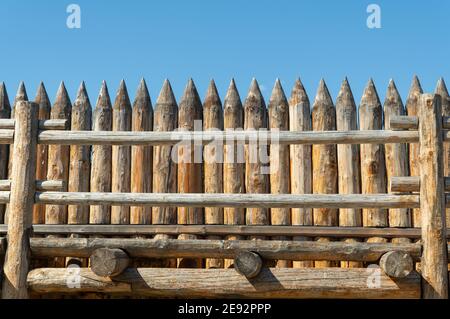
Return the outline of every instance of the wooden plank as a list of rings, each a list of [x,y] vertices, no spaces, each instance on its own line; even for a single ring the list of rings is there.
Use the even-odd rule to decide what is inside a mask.
[[[51,181],[43,180],[37,180],[36,182],[35,180],[36,187],[35,185],[36,190],[41,191],[62,191],[65,187],[65,182],[61,180],[49,180]],[[12,180],[0,180],[0,191],[10,191],[12,182],[10,181]]]
[[[204,146],[203,154],[204,160],[204,189],[205,193],[223,193],[223,143],[213,142]],[[224,127],[222,105],[214,80],[211,80],[203,104],[203,131],[214,130],[219,130],[223,131]],[[205,224],[224,224],[224,215],[223,208],[217,207],[205,207]],[[224,263],[223,259],[206,259],[205,264],[206,268],[224,268]],[[208,237],[211,239],[221,239],[216,237]]]
[[[258,298],[420,298],[420,276],[414,272],[404,279],[394,280],[380,272],[379,277],[379,288],[374,289],[367,285],[369,272],[365,269],[283,269],[263,269],[258,277],[250,281],[232,269],[168,269],[148,268],[128,269],[113,281],[95,275],[88,269],[84,268],[80,270],[80,284],[79,288],[68,287],[67,282],[70,272],[64,269],[56,269],[46,268],[32,270],[28,277],[28,285],[31,291],[38,293],[46,293],[55,292],[67,294],[86,292],[120,293],[160,297],[167,296],[185,298],[199,297]]]
[[[112,146],[112,157],[111,161],[112,165],[111,184],[111,192],[123,192],[128,193],[131,189],[131,146]],[[113,107],[112,116],[112,131],[131,131],[131,126],[132,110],[126,86],[124,80],[122,80],[119,87]],[[122,206],[111,206],[111,224],[129,224],[130,220],[130,208]]]
[[[391,182],[391,191],[396,192],[419,192],[420,190],[420,177],[418,176],[408,176],[406,177],[392,177]],[[445,192],[450,192],[450,177],[444,177],[444,188]]]
[[[91,172],[90,188],[91,192],[111,192],[111,146],[105,145],[96,145],[92,147]],[[107,86],[105,81],[103,81],[93,114],[93,131],[88,132],[92,134],[95,132],[104,131],[108,134],[111,133],[112,123],[112,109]],[[110,207],[105,205],[90,206],[90,224],[106,224],[110,223]]]
[[[245,193],[245,168],[244,145],[236,141],[232,140],[230,141],[225,141],[224,150],[223,179],[224,184],[223,189],[224,193]],[[243,109],[240,96],[236,87],[234,80],[232,79],[227,91],[224,101],[224,129],[232,131],[243,129]],[[245,208],[241,207],[224,207],[224,224],[231,225],[245,225]],[[228,268],[233,264],[233,260],[227,259],[224,263],[224,268]],[[230,235],[225,238],[233,240],[244,239],[239,236]]]
[[[7,91],[4,82],[0,82],[0,121],[3,121],[5,119],[9,119],[11,114],[11,108]],[[4,179],[8,178],[8,165],[10,146],[8,145],[0,145],[0,179]],[[0,224],[4,223],[4,216],[6,205],[0,205]]]
[[[178,193],[203,193],[203,187],[202,147],[202,146],[195,143],[187,142],[178,145],[178,164],[177,168],[178,178]],[[203,116],[202,104],[193,80],[190,78],[181,99],[178,111],[178,128],[182,131],[187,131],[202,130],[202,125],[201,123]],[[177,222],[182,225],[191,224],[204,224],[204,212],[202,207],[196,207],[180,206],[177,211],[178,215]],[[183,268],[201,268],[203,261],[200,259],[180,259],[178,262],[178,267]],[[196,236],[181,234],[178,239],[194,239]]]
[[[313,190],[313,194],[334,194],[338,193],[337,183],[338,175],[337,152],[336,145],[332,144],[326,145],[312,145]],[[323,79],[321,79],[312,110],[312,127],[314,131],[336,130],[336,111],[327,87]],[[317,208],[313,208],[313,215],[314,225],[319,226],[338,226],[338,210],[332,207],[327,207]],[[336,263],[317,261],[314,266],[318,268],[336,266]],[[317,237],[318,241],[330,241],[327,238]]]
[[[66,119],[50,119],[43,117],[38,120],[38,128],[41,130],[65,130],[70,128],[70,122]],[[15,119],[4,118],[0,118],[0,129],[14,129],[15,123]],[[48,100],[48,95],[46,98],[44,95],[44,91],[46,96],[47,94],[45,88],[42,82],[41,82],[36,95],[35,102],[38,103],[44,99]],[[48,116],[50,116],[50,109],[45,108],[43,109],[40,108],[40,115],[45,115],[48,110]]]
[[[8,242],[3,269],[2,299],[24,299],[28,298],[27,284],[26,280],[30,261],[30,256],[29,237],[31,233],[33,201],[34,203],[35,182],[37,147],[37,132],[38,104],[21,101],[16,104],[15,115],[16,120],[14,149],[13,154],[14,162],[11,176],[13,181],[12,186],[10,206],[10,214],[8,222],[8,231],[7,238]]]
[[[337,145],[338,163],[338,185],[340,194],[361,194],[361,188],[360,149],[359,145]],[[349,84],[346,77],[341,86],[336,102],[336,123],[338,131],[358,130],[357,116],[358,117],[355,101]],[[357,227],[362,226],[362,213],[361,209],[339,209],[339,226],[352,226]],[[342,261],[341,268],[355,268],[362,267],[362,263]],[[355,239],[348,238],[345,242],[354,242]]]
[[[290,145],[290,189],[292,194],[312,194],[312,145]],[[297,79],[292,90],[289,105],[289,125],[290,131],[311,131],[312,127],[310,109],[310,102],[308,96],[300,79]],[[296,208],[291,208],[292,225],[313,225],[313,215],[312,208]],[[301,261],[299,262],[293,262],[293,267],[298,268],[311,267],[315,264],[311,261]],[[308,239],[304,237],[299,236],[292,238],[300,242]]]
[[[448,298],[448,274],[447,265],[448,261],[447,250],[447,244],[445,236],[446,223],[445,216],[444,169],[444,147],[441,134],[442,130],[441,112],[442,112],[441,98],[439,95],[423,94],[420,99],[419,110],[419,122],[420,146],[419,159],[421,191],[420,194],[420,207],[422,216],[421,221],[423,252],[421,263],[422,285],[423,297],[427,299],[433,299],[435,298],[444,299]]]
[[[271,194],[286,194],[290,193],[290,162],[289,145],[270,144],[270,188]],[[289,105],[279,79],[277,79],[274,86],[268,107],[268,113],[269,129],[277,131],[285,131],[289,130]],[[272,225],[291,225],[291,213],[289,208],[271,208],[270,213]],[[278,260],[276,266],[280,268],[292,267],[292,263],[287,260]],[[273,239],[279,240],[288,239],[284,237],[274,237]]]

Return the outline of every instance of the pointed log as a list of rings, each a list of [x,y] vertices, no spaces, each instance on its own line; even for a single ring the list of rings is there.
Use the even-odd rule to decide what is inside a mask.
[[[0,84],[0,118],[5,119],[10,118],[11,114],[11,108],[5,84],[2,81]],[[8,166],[10,146],[8,145],[0,145],[0,179],[8,179]],[[0,224],[3,224],[4,220],[4,216],[6,205],[2,204],[0,207]]]
[[[136,193],[152,193],[152,154],[153,150],[151,146],[132,146],[131,151],[131,192]],[[142,79],[138,88],[132,110],[132,131],[152,131],[153,127],[153,110],[151,100],[145,80]],[[130,224],[151,224],[152,208],[148,206],[140,207],[132,206],[130,209]]]
[[[111,191],[125,193],[130,192],[131,188],[131,146],[112,146],[112,182]],[[119,87],[113,107],[112,124],[112,131],[131,131],[131,126],[132,110],[126,86],[124,80],[122,80]],[[111,224],[129,224],[130,220],[130,208],[125,206],[111,206]]]
[[[246,162],[245,175],[245,185],[247,193],[269,193],[269,169],[268,146],[263,143],[252,141],[250,144],[245,146],[245,158]],[[256,79],[253,79],[246,99],[244,105],[244,130],[257,131],[261,129],[267,128],[267,112],[265,102]],[[270,225],[269,210],[261,208],[246,208],[246,223],[249,225]],[[257,238],[263,239],[263,237],[252,237]]]
[[[223,193],[223,143],[212,142],[204,146],[204,189],[205,193]],[[222,104],[213,79],[211,81],[204,100],[203,109],[203,130],[206,131],[212,130],[223,131],[223,115]],[[205,224],[214,224],[219,225],[224,223],[223,208],[217,208],[205,207]],[[223,259],[206,259],[206,268],[224,268]],[[220,239],[220,237],[207,237],[210,239]]]
[[[338,193],[337,184],[337,148],[333,143],[328,145],[312,145],[312,152],[313,182],[313,194],[334,194]],[[314,131],[329,131],[336,130],[336,111],[327,87],[323,79],[321,79],[312,110],[312,127]],[[319,226],[338,226],[338,209],[316,208],[313,210],[314,218],[314,225]],[[316,261],[315,265],[317,268],[335,266],[336,263]],[[330,240],[327,238],[317,238],[318,241],[325,242]]]
[[[360,152],[361,164],[361,181],[363,194],[373,194],[386,193],[386,172],[384,150],[384,145],[370,144],[362,144]],[[360,130],[382,130],[382,118],[383,114],[381,105],[374,83],[371,79],[366,87],[362,97],[359,109],[360,126]],[[388,227],[387,209],[363,209],[363,225],[367,227]],[[369,238],[367,242],[386,242],[385,238]]]
[[[112,147],[109,145],[94,145],[92,149],[91,176],[90,188],[92,192],[111,192],[111,159]],[[93,114],[92,127],[93,131],[111,131],[112,127],[112,108],[106,82],[103,81]],[[106,205],[95,205],[90,207],[90,224],[110,224],[110,207]]]
[[[289,145],[270,144],[270,189],[272,194],[286,194],[290,193],[289,164]],[[276,131],[289,131],[289,105],[279,79],[277,79],[274,86],[268,108],[268,113],[269,129]],[[271,208],[271,225],[291,225],[291,216],[289,208]],[[277,260],[277,267],[282,268],[290,267],[293,264],[289,261],[283,260]],[[288,238],[282,237],[275,237],[272,239],[283,240]]]
[[[244,145],[236,141],[226,141],[224,147],[224,160],[223,171],[224,193],[245,193],[245,172]],[[227,92],[224,102],[224,129],[232,131],[243,130],[243,108],[239,94],[235,84],[234,79],[232,79]],[[245,225],[245,208],[224,208],[224,223],[228,225]],[[228,268],[233,265],[234,260],[226,259],[224,267]],[[237,240],[244,238],[241,236],[234,236],[230,235],[225,238],[229,240]]]
[[[312,145],[290,145],[290,185],[292,194],[312,194]],[[297,79],[292,90],[289,105],[290,110],[289,117],[290,124],[289,125],[290,131],[311,131],[312,127],[310,109],[310,101],[301,81]],[[313,213],[311,208],[291,208],[292,225],[313,225]],[[314,267],[314,261],[293,261],[293,268]],[[292,239],[302,241],[307,240],[307,238],[297,236]]]
[[[337,146],[338,158],[338,172],[339,176],[338,183],[340,194],[361,194],[360,165],[360,160],[359,155],[360,149],[359,145],[350,145],[340,144]],[[346,77],[343,82],[336,101],[336,123],[338,131],[345,131],[358,130],[357,113],[355,101],[349,84]],[[361,209],[339,209],[339,226],[345,226],[358,227],[362,226],[362,213]],[[362,267],[362,263],[342,261],[341,268],[355,268]],[[355,242],[355,239],[346,239],[345,242]]]
[[[178,146],[178,193],[202,193],[203,186],[202,157],[202,145],[195,145],[190,142],[183,143]],[[179,130],[192,131],[202,129],[201,122],[203,115],[202,104],[193,80],[190,78],[180,102],[178,113],[178,126]],[[198,207],[178,207],[178,224],[186,225],[187,224],[204,224],[204,213],[202,208]],[[202,259],[179,259],[178,267],[183,268],[202,268]],[[182,234],[178,239],[195,239],[195,236]]]

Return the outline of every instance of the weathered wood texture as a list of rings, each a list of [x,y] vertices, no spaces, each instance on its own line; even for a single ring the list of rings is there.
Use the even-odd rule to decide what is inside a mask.
[[[20,299],[28,297],[27,284],[26,280],[30,261],[30,256],[29,237],[31,233],[32,217],[32,212],[34,199],[36,166],[38,104],[21,101],[16,104],[15,113],[16,122],[15,131],[15,140],[13,152],[14,164],[13,162],[11,178],[13,179],[10,203],[10,214],[8,222],[8,233],[7,237],[8,245],[6,252],[3,268],[2,299]]]
[[[204,166],[204,193],[223,193],[223,143],[213,142],[204,146],[203,154]],[[218,130],[223,131],[223,113],[221,101],[215,83],[211,79],[203,105],[203,131],[214,130]],[[224,224],[224,215],[223,208],[217,207],[205,207],[205,224]],[[221,259],[206,259],[206,268],[224,268],[224,261]],[[219,239],[214,237],[208,237],[212,239]]]
[[[115,248],[99,248],[94,251],[90,256],[90,263],[92,272],[98,276],[103,277],[114,277],[120,275],[128,267],[130,263],[130,259],[125,251]]]
[[[9,119],[11,115],[11,108],[5,84],[2,82],[0,85],[0,119]],[[8,166],[10,146],[8,145],[0,145],[0,179],[4,179],[8,178]],[[6,205],[0,205],[0,224],[4,223],[4,216]]]
[[[390,251],[384,254],[381,258],[379,263],[381,268],[389,277],[396,278],[403,278],[408,276],[414,269],[414,265],[412,257],[406,252],[398,250]],[[397,247],[394,249],[398,249]]]
[[[421,190],[420,195],[421,223],[422,234],[423,254],[421,261],[422,289],[424,298],[448,298],[448,272],[447,267],[448,259],[447,252],[445,208],[444,177],[444,149],[441,132],[442,132],[442,113],[441,97],[438,95],[424,94],[420,97],[419,112],[419,124],[420,144],[419,159]]]
[[[337,148],[333,143],[328,145],[312,145],[313,190],[313,194],[334,194],[338,193],[337,182],[338,177]],[[336,111],[327,87],[323,79],[321,79],[312,110],[312,129],[316,131],[336,130]],[[314,225],[319,226],[338,226],[338,213],[337,209],[323,207],[325,208],[314,208],[313,213]],[[314,265],[319,268],[324,267],[336,266],[336,263],[317,261]],[[330,239],[318,237],[317,240],[322,241],[327,241]]]
[[[290,189],[292,194],[312,194],[312,145],[290,145]],[[311,131],[312,127],[310,109],[310,102],[308,96],[300,79],[297,79],[292,90],[289,102],[289,127],[290,131]],[[313,215],[312,208],[296,208],[291,208],[291,215],[292,225],[313,225]],[[314,263],[310,261],[302,262],[293,262],[293,268],[313,267]],[[307,237],[293,237],[294,240],[299,241],[307,240]]]
[[[38,180],[35,182],[36,186],[35,187],[37,191],[63,191],[65,188],[66,183],[64,181],[54,180],[46,181],[48,180]],[[11,189],[11,184],[12,184],[11,180],[0,180],[0,191],[10,191]]]
[[[229,141],[225,141],[224,148],[223,181],[223,189],[224,193],[245,193],[245,168],[244,145],[238,141],[233,140]],[[231,81],[224,100],[224,130],[243,130],[243,109],[240,97],[233,79]],[[227,207],[224,210],[224,224],[231,225],[245,225],[245,207],[237,207],[233,208]],[[224,268],[229,268],[234,262],[228,259],[224,263]],[[242,237],[230,235],[225,238],[233,240],[243,239]]]
[[[117,192],[128,193],[131,189],[131,146],[112,146],[112,155],[111,192]],[[112,114],[112,131],[131,131],[131,126],[132,112],[131,105],[126,86],[124,81],[122,80],[119,87],[113,107]],[[130,220],[130,208],[126,206],[111,206],[111,224],[129,224]]]
[[[264,194],[269,192],[269,177],[268,173],[269,169],[268,146],[255,140],[250,144],[245,146],[245,186],[247,194],[255,193]],[[257,131],[263,128],[267,128],[267,112],[265,102],[256,79],[253,79],[247,96],[244,105],[244,130],[253,131]],[[246,224],[251,225],[267,225],[271,222],[268,209],[262,208],[246,208]]]
[[[249,251],[242,251],[237,253],[234,259],[234,269],[240,274],[244,276],[249,279],[257,277],[261,271],[263,264],[261,257],[257,253]],[[282,267],[285,268],[287,267]]]
[[[111,159],[112,147],[107,145],[96,145],[92,147],[91,174],[90,188],[91,192],[111,192]],[[112,127],[112,108],[107,86],[105,81],[103,81],[93,114],[92,127],[93,131],[111,131]],[[110,207],[106,205],[94,205],[90,207],[90,224],[108,224],[111,220]]]
[[[360,150],[359,145],[337,145],[338,167],[338,185],[340,194],[361,194]],[[358,130],[357,113],[356,105],[354,99],[347,77],[343,82],[336,101],[336,125],[338,131],[345,131]],[[362,214],[361,209],[344,209],[339,209],[339,226],[362,226]],[[344,268],[353,267],[362,267],[361,263],[343,261],[340,266]],[[346,242],[354,242],[355,239],[348,238]]]
[[[418,176],[412,176],[410,177],[393,177],[391,180],[391,190],[395,192],[419,192],[420,190],[420,177]],[[444,186],[445,192],[450,192],[450,177],[444,177]]]
[[[187,142],[178,145],[178,193],[203,193],[203,177],[202,156],[202,146],[195,143]],[[202,130],[202,120],[203,116],[202,105],[198,92],[192,79],[190,79],[186,87],[180,102],[178,113],[178,129],[185,131],[189,131]],[[178,224],[184,225],[189,224],[204,224],[204,212],[202,207],[178,207]],[[177,264],[181,268],[201,268],[203,260],[199,259],[180,259]],[[196,237],[191,235],[180,235],[178,239],[192,239]]]
[[[361,167],[361,186],[362,194],[373,194],[386,193],[386,171],[384,149],[384,145],[372,145],[362,144],[360,149]],[[381,130],[383,113],[381,105],[374,83],[370,80],[364,91],[359,108],[360,130]],[[385,209],[363,209],[363,225],[367,227],[388,227],[388,211]],[[382,238],[369,238],[368,241],[379,242],[387,241]]]
[[[44,269],[32,270],[28,277],[28,285],[31,291],[38,293],[46,293],[55,292],[62,293],[97,292],[129,294],[161,297],[166,296],[186,298],[225,297],[234,298],[238,297],[255,298],[420,298],[420,276],[414,272],[404,279],[392,280],[379,270],[379,288],[375,289],[368,286],[368,273],[366,269],[263,269],[258,277],[250,281],[232,269],[158,269],[154,268],[128,269],[113,281],[97,276],[88,269],[80,269],[80,288],[68,288],[67,281],[71,273],[64,269]]]

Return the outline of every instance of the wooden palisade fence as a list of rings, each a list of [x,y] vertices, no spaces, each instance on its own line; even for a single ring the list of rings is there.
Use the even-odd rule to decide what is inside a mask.
[[[212,80],[203,104],[191,79],[178,106],[169,82],[165,82],[153,109],[146,83],[141,82],[134,104],[130,102],[125,84],[121,83],[115,102],[111,103],[105,82],[93,111],[83,82],[73,106],[62,83],[53,108],[42,83],[35,102],[29,102],[23,83],[11,109],[4,84],[0,87],[0,216],[4,223],[0,227],[0,258],[4,259],[1,298],[17,298],[88,293],[112,295],[169,297],[345,298],[448,298],[448,258],[446,208],[450,190],[447,144],[450,139],[450,99],[442,79],[435,94],[424,94],[415,77],[405,109],[394,83],[390,82],[383,110],[373,81],[367,85],[358,111],[347,79],[343,83],[335,106],[323,79],[312,107],[300,79],[296,82],[289,102],[278,79],[267,109],[257,82],[253,79],[248,96],[243,104],[232,80],[223,104]]]

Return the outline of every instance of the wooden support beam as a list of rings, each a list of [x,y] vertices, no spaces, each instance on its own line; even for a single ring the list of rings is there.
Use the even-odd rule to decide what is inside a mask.
[[[51,119],[47,120],[39,120],[38,124],[40,130],[65,130],[69,128],[69,121],[66,119]],[[9,129],[13,130],[15,126],[15,119],[0,119],[0,130]]]
[[[392,177],[391,182],[391,191],[394,192],[419,192],[420,190],[420,177],[418,176],[406,176],[404,177]],[[450,177],[444,177],[444,186],[445,192],[450,192]]]
[[[38,191],[61,191],[65,188],[66,182],[62,180],[39,180],[37,181],[36,182],[35,189]],[[10,191],[11,187],[11,180],[0,180],[0,191]]]
[[[12,183],[9,209],[8,232],[7,237],[8,245],[5,256],[5,260],[3,268],[3,275],[2,298],[7,299],[21,299],[28,298],[28,293],[26,281],[30,259],[29,237],[31,232],[32,218],[32,208],[34,201],[37,146],[37,132],[38,104],[21,101],[17,103],[15,110],[15,137],[13,153],[14,160],[12,170]]]
[[[45,257],[54,256],[61,256],[88,257],[97,249],[102,247],[111,249],[118,248],[125,250],[132,258],[181,258],[185,257],[212,258],[226,258],[233,259],[240,251],[251,251],[266,259],[297,260],[325,260],[336,261],[343,260],[372,262],[377,261],[386,253],[393,250],[400,250],[408,254],[417,260],[421,254],[421,248],[420,244],[363,243],[357,242],[350,243],[344,242],[316,242],[261,240],[256,241],[236,240],[180,240],[172,239],[102,238],[31,238],[31,249],[33,256]]]
[[[380,262],[380,267],[389,277],[394,278],[404,278],[408,276],[414,269],[414,263],[412,258],[409,253],[400,250],[391,251],[386,253],[381,257]],[[397,247],[394,248],[397,249]]]
[[[447,251],[445,206],[446,200],[444,186],[444,160],[443,156],[444,150],[442,135],[442,118],[441,114],[442,110],[440,96],[428,94],[423,94],[420,99],[419,112],[419,133],[420,139],[419,143],[420,147],[419,157],[420,173],[420,208],[422,216],[421,221],[423,252],[421,263],[422,285],[423,297],[427,299],[434,298],[444,299],[448,298],[448,271],[447,266],[448,262]]]
[[[234,261],[234,269],[240,274],[244,276],[249,279],[257,277],[261,271],[263,263],[262,259],[257,253],[250,251],[241,251],[235,256]]]
[[[66,269],[43,268],[31,271],[28,276],[28,286],[31,291],[37,293],[55,293],[70,294],[84,292],[118,293],[158,297],[168,297],[190,298],[194,297],[204,298],[208,297],[235,298],[371,298],[420,298],[420,277],[415,271],[405,278],[393,280],[379,270],[374,270],[379,279],[379,288],[373,288],[367,284],[369,272],[365,269],[310,269],[291,269],[287,268],[263,269],[258,277],[250,280],[242,276],[232,269],[204,269],[128,268],[124,273],[113,280],[95,275],[91,270],[84,268],[80,269],[80,283],[79,288],[69,287],[67,281],[71,275]]]
[[[130,265],[130,260],[126,252],[120,249],[114,248],[99,248],[94,251],[90,256],[90,267],[92,272],[101,277],[114,277],[119,275]]]
[[[107,205],[140,206],[144,205],[174,207],[250,207],[263,208],[284,207],[288,208],[292,207],[355,208],[414,208],[419,207],[419,200],[418,195],[365,194],[276,194],[216,194],[192,193],[186,194],[148,193],[96,193],[76,192],[72,193],[58,192],[37,192],[35,197],[36,203],[66,205]]]
[[[410,129],[413,130],[417,130],[419,126],[419,120],[417,116],[395,116],[390,119],[390,128],[393,130],[406,130]],[[450,117],[442,117],[442,128],[446,130],[450,130]]]

